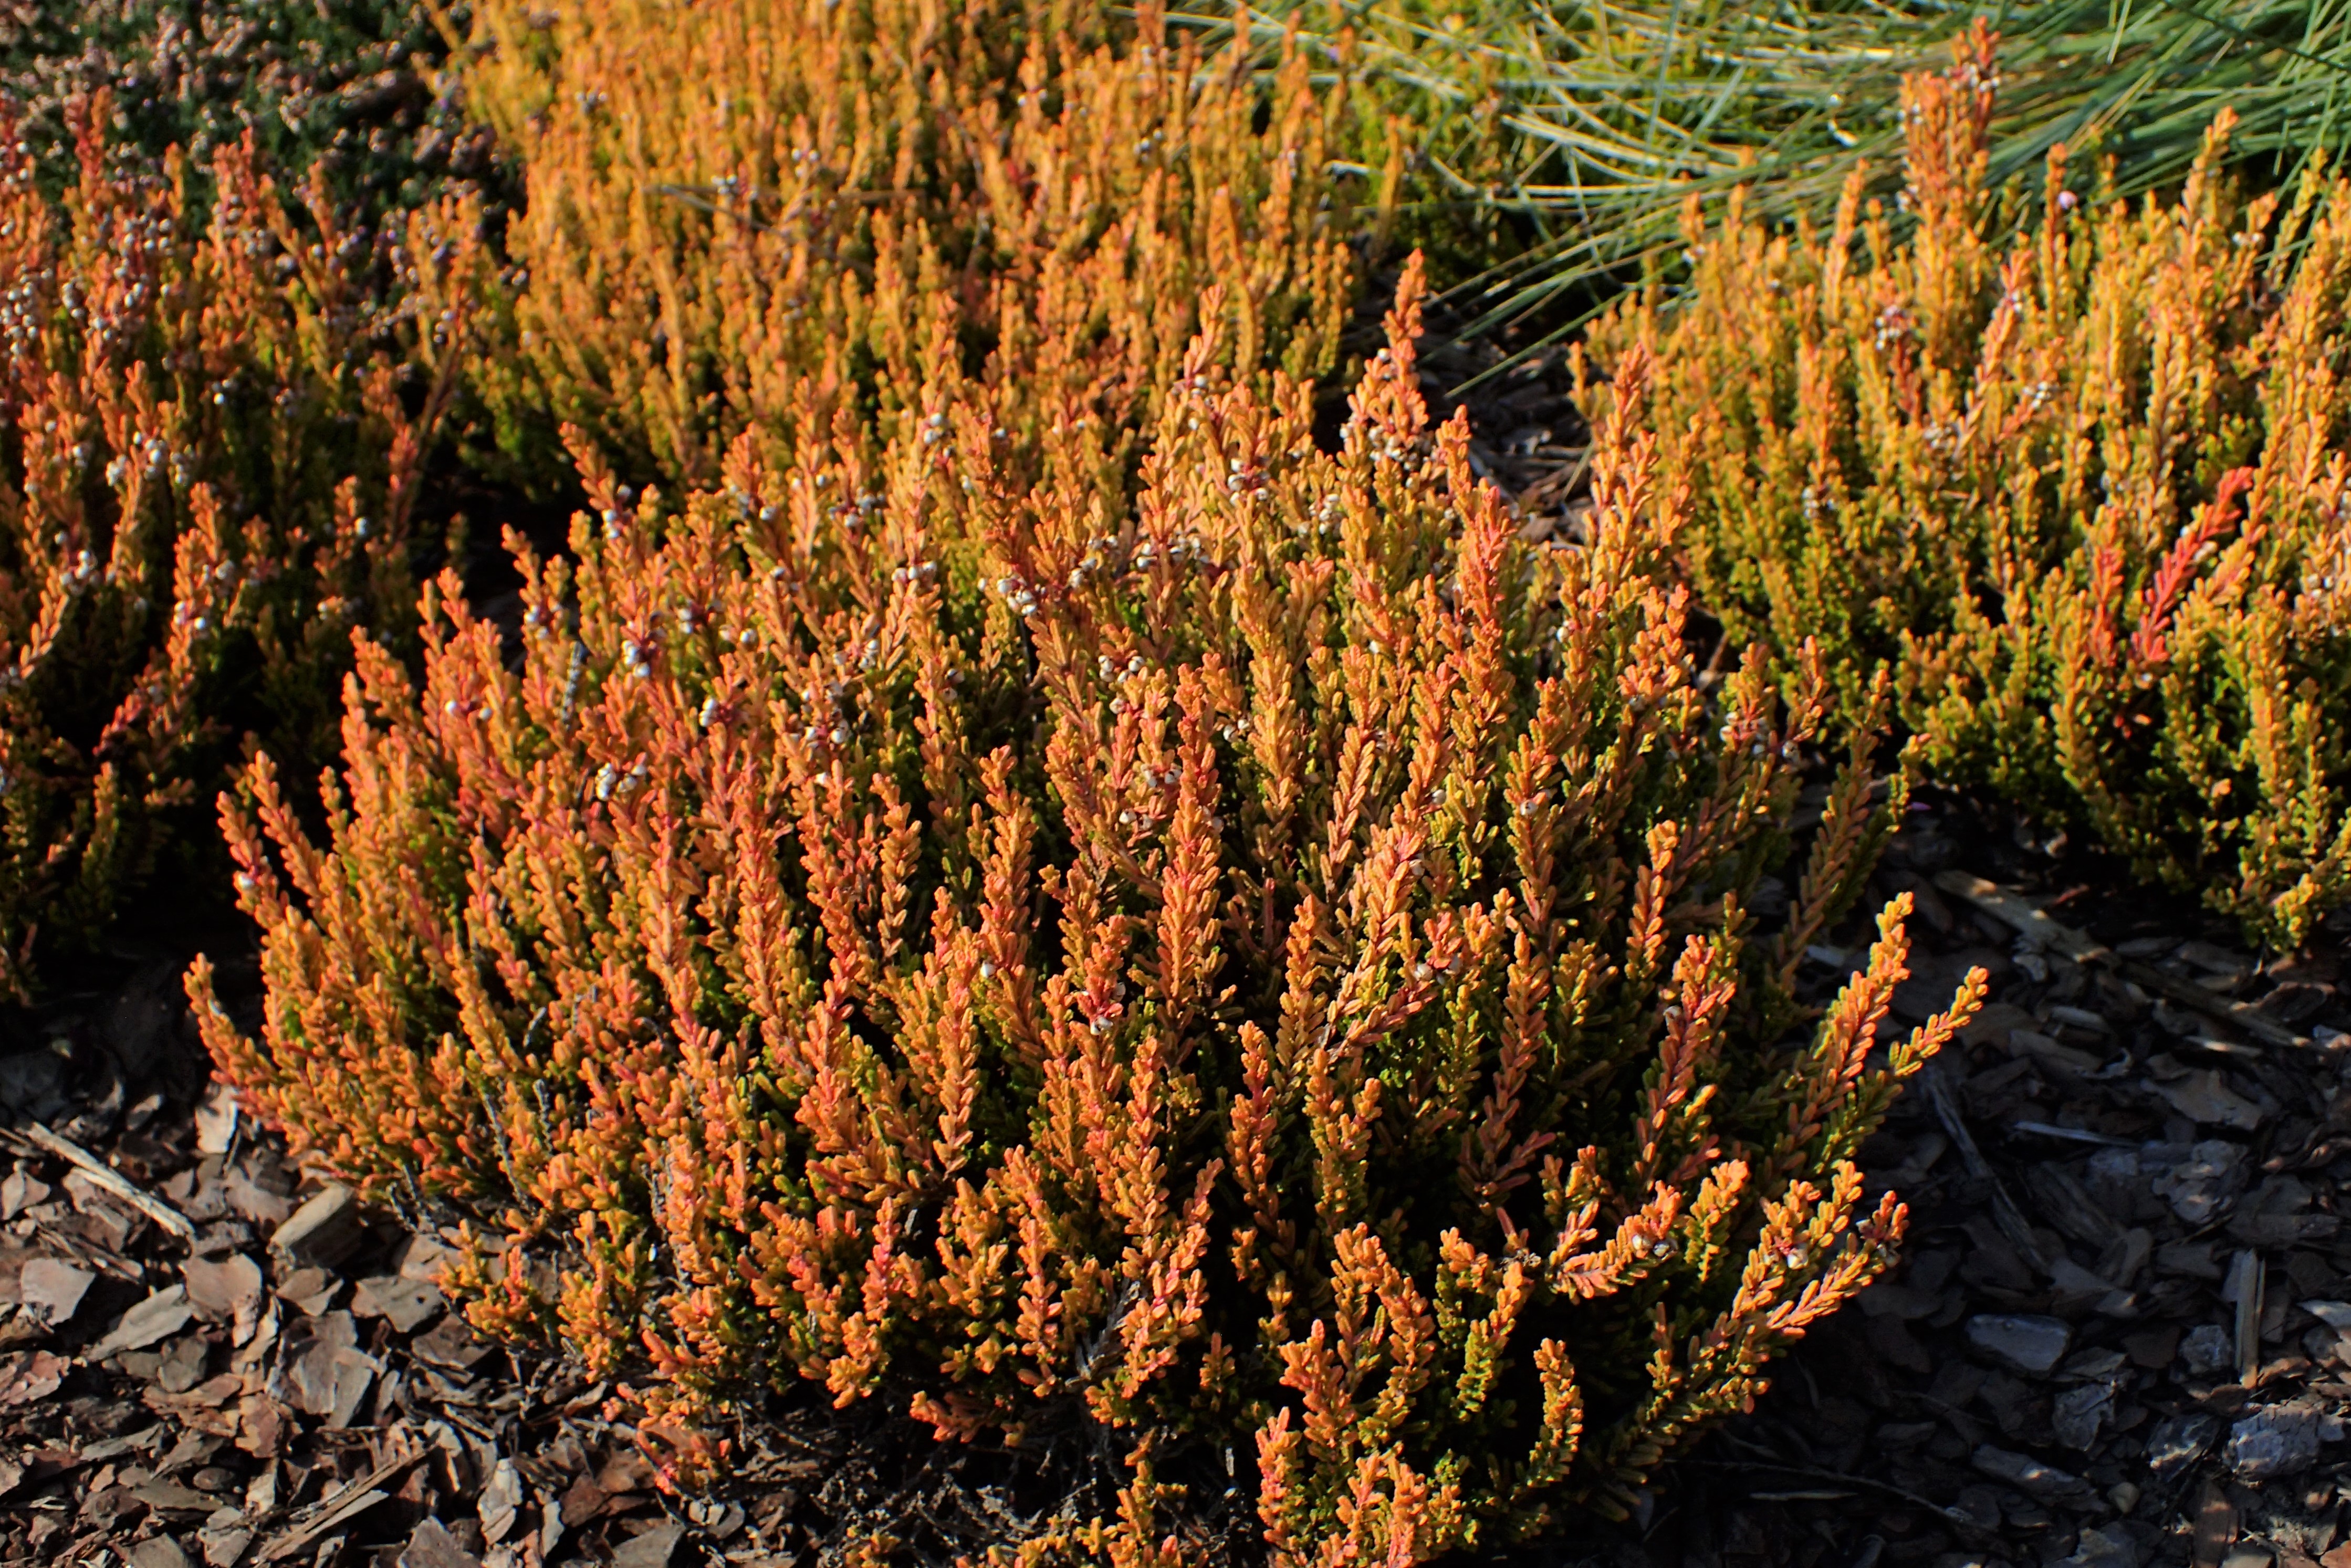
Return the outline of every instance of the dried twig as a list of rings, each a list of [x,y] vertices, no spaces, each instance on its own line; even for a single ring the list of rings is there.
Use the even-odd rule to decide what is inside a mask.
[[[2021,1120],[2009,1124],[2011,1134],[2030,1134],[2106,1147],[2135,1149],[2140,1146],[2139,1141],[2115,1136],[2085,1129],[2066,1126],[2033,1120]]]
[[[1923,1075],[1930,1104],[1971,1177],[1990,1184],[1995,1222],[2004,1237],[2033,1265],[2045,1275],[2052,1267],[2034,1239],[2028,1223],[1969,1132],[1946,1078],[1937,1066],[1930,1065]]]
[[[1841,1487],[1863,1490],[1898,1499],[1949,1522],[1978,1531],[1980,1528],[1975,1520],[1958,1509],[1945,1506],[1898,1486],[1864,1477],[1822,1468],[1749,1460],[1716,1460],[1691,1458],[1681,1461],[1684,1465],[1694,1468],[1763,1471],[1834,1483]]]
[[[280,1561],[305,1549],[330,1531],[388,1498],[381,1485],[405,1473],[422,1459],[429,1450],[421,1446],[404,1455],[377,1466],[370,1474],[353,1479],[318,1503],[309,1521],[271,1544],[260,1553],[257,1560],[264,1563]]]
[[[2235,1253],[2224,1294],[2234,1294],[2234,1344],[2241,1383],[2249,1388],[2253,1385],[2261,1363],[2261,1332],[2264,1308],[2264,1273],[2258,1250],[2247,1249]]]
[[[2210,1019],[2234,1026],[2262,1042],[2286,1050],[2312,1042],[2249,1004],[2232,1000],[2185,978],[2117,953],[2077,929],[2063,925],[2031,901],[1966,872],[1948,870],[1934,877],[1936,887],[1966,900],[2019,932],[2027,941],[2078,963],[2102,964],[2124,977]]]
[[[183,1241],[193,1242],[197,1228],[181,1212],[136,1186],[87,1150],[29,1118],[22,1118],[0,1130],[46,1153],[63,1159],[83,1171],[95,1185],[143,1215],[163,1230]]]

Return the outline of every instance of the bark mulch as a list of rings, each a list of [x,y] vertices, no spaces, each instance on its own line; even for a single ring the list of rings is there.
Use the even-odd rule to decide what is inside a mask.
[[[515,1568],[578,1561],[630,1568],[835,1562],[879,1539],[937,1562],[1036,1532],[1047,1509],[1109,1507],[1106,1465],[1081,1462],[1016,1475],[997,1454],[914,1441],[903,1424],[831,1411],[814,1396],[784,1396],[730,1430],[702,1435],[707,1486],[674,1488],[678,1435],[638,1428],[627,1386],[598,1381],[550,1351],[486,1342],[452,1310],[434,1281],[453,1233],[360,1205],[347,1188],[296,1171],[204,1075],[172,952],[124,969],[116,981],[9,1021],[0,1051],[0,1561],[222,1568],[273,1563]]]
[[[1894,846],[1876,891],[1914,894],[1914,974],[1895,1002],[1907,1030],[1980,963],[1996,977],[1991,1004],[1865,1151],[1875,1190],[1894,1186],[1912,1211],[1903,1263],[1792,1353],[1754,1415],[1727,1424],[1665,1475],[1639,1520],[1613,1537],[1522,1554],[1543,1562],[1864,1568],[2065,1564],[2072,1568],[2351,1567],[2351,1451],[2343,1422],[2351,1396],[2351,1240],[2339,1218],[2351,1150],[2351,979],[2339,929],[2297,958],[2244,952],[2194,911],[2130,888],[2108,868],[2003,844],[1960,812],[1921,808]],[[1860,955],[1819,948],[1814,972],[1833,985]]]

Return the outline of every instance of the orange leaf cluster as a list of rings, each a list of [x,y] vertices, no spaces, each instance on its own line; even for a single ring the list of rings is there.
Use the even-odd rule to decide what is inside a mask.
[[[1216,285],[1222,357],[1250,371],[1279,364],[1297,379],[1328,372],[1353,288],[1348,206],[1329,159],[1345,112],[1344,66],[1289,48],[1269,84],[1248,47],[1211,55],[1149,3],[1130,17],[1100,0],[1003,0],[943,8],[930,0],[488,1],[473,7],[466,100],[522,158],[528,196],[506,241],[524,277],[507,329],[475,367],[485,393],[520,427],[549,419],[580,426],[618,463],[700,486],[719,483],[731,441],[747,429],[771,468],[843,417],[902,434],[931,413],[925,389],[944,369],[1032,385],[1038,396],[1007,412],[1015,440],[1044,439],[1040,412],[1073,397],[1128,442],[1097,441],[1113,491],[1202,322],[1204,291]],[[1318,90],[1309,71],[1341,67],[1340,86]],[[1392,202],[1402,168],[1393,153],[1381,193]]]

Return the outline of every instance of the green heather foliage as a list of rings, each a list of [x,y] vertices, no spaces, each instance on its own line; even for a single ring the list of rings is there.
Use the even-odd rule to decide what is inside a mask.
[[[1988,183],[1992,41],[1980,33],[1949,75],[1916,78],[1906,91],[1907,235],[1853,181],[1829,232],[1764,226],[1735,193],[1709,224],[1691,204],[1689,287],[1626,302],[1593,333],[1589,405],[1658,435],[1667,483],[1689,492],[1687,565],[1703,600],[1736,639],[1761,638],[1787,652],[1816,638],[1855,721],[1880,670],[1893,671],[1900,716],[1941,778],[1990,786],[2048,820],[2086,825],[2142,874],[2197,892],[2259,936],[2293,946],[2351,891],[2351,525],[2346,522],[2345,287],[2351,275],[2351,185],[2312,169],[2293,193],[2241,200],[2220,168],[2233,120],[2222,115],[2177,201],[2128,201],[2081,183],[2056,155],[2037,210],[2019,225]],[[1635,357],[1656,373],[1619,389],[1602,378]]]

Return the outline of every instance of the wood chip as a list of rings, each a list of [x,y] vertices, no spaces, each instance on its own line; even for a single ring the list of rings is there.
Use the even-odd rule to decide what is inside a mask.
[[[95,1277],[91,1272],[45,1256],[26,1262],[20,1277],[20,1301],[24,1306],[40,1311],[47,1324],[64,1324],[74,1316]]]
[[[1933,879],[1938,888],[1963,898],[2012,927],[2033,945],[2080,963],[2103,964],[2148,990],[2158,992],[2209,1018],[2232,1025],[2263,1043],[2283,1048],[2307,1046],[2311,1041],[2251,1005],[2231,1000],[2193,982],[2115,951],[2080,931],[2062,924],[2034,904],[1984,879],[1961,871],[1946,870]]]
[[[195,1314],[183,1285],[174,1284],[157,1291],[127,1312],[105,1338],[88,1351],[84,1358],[93,1364],[126,1351],[144,1349],[182,1330]]]
[[[2200,1495],[2194,1514],[2191,1561],[2195,1568],[2219,1568],[2227,1547],[2236,1539],[2237,1512],[2219,1486],[2207,1482]]]

